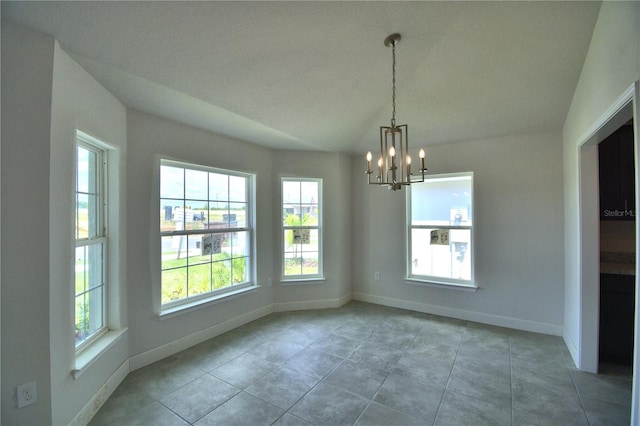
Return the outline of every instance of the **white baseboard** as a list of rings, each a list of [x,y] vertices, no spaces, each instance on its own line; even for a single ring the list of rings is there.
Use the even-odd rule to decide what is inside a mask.
[[[353,299],[361,301],[426,313],[470,321],[513,329],[540,333],[559,336],[563,336],[563,327],[559,325],[526,320],[483,313],[427,304],[399,299],[378,296],[360,292],[353,292]]]
[[[219,324],[181,338],[158,347],[130,357],[129,359],[131,371],[138,369],[189,348],[231,330],[274,312],[273,305],[266,306],[230,319]]]
[[[300,310],[320,309],[337,308],[349,302],[352,298],[352,293],[350,292],[337,299],[327,299],[303,301],[273,303],[273,312],[282,312]]]
[[[124,380],[130,371],[129,360],[125,360],[111,376],[107,380],[76,415],[69,424],[74,426],[79,425],[83,426],[87,425],[115,390]]]
[[[574,363],[578,369],[580,367],[579,356],[578,357],[579,352],[578,348],[574,341],[570,337],[566,329],[564,329],[562,337],[569,351]]]

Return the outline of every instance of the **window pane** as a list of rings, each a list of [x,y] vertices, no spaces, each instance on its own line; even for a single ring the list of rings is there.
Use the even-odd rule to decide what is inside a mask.
[[[318,230],[301,229],[301,230],[290,230],[284,230],[285,250],[284,252],[285,264],[284,270],[286,275],[310,275],[319,273],[318,260],[318,238],[319,234]]]
[[[211,266],[210,262],[205,264],[196,265],[188,267],[188,296],[193,296],[211,291]]]
[[[246,202],[247,200],[246,195],[247,179],[243,177],[237,176],[229,176],[229,201]]]
[[[85,254],[86,250],[86,246],[81,246],[75,248],[75,295],[81,294],[83,292],[87,290],[86,271],[87,267],[86,262],[86,256]]]
[[[314,275],[319,273],[318,264],[318,252],[304,252],[302,255],[302,275],[309,275],[313,274]]]
[[[285,253],[284,260],[284,276],[297,275],[302,275],[302,258],[297,256],[292,253]]]
[[[216,173],[209,173],[209,199],[213,201],[221,201],[226,202],[229,198],[229,179],[227,175],[220,174]],[[220,208],[220,206],[216,206],[215,208]]]
[[[88,325],[87,329],[88,333],[88,337],[92,335],[104,326],[103,317],[103,286],[91,290],[87,293],[86,304],[85,306],[88,307]]]
[[[214,245],[219,245],[220,247],[216,254],[214,254],[214,260],[227,259],[231,257],[232,243],[231,234],[227,233],[222,234],[216,234],[217,241],[214,241]]]
[[[208,200],[208,172],[190,169],[185,169],[185,198],[200,200]]]
[[[237,258],[234,258],[232,262],[233,272],[232,270],[233,278],[233,284],[241,284],[249,281],[248,276],[248,267],[247,267],[249,259],[248,257],[241,257]]]
[[[98,153],[80,146],[77,146],[77,175],[76,192],[89,193],[94,194],[98,192],[98,177],[99,170]]]
[[[166,199],[160,199],[160,231],[171,231],[184,228],[177,228],[177,225],[183,226],[183,210],[184,208],[182,200]]]
[[[424,183],[411,185],[411,205],[412,225],[452,225],[471,226],[472,210],[472,176],[461,176],[459,177],[430,179]]]
[[[99,214],[98,210],[100,206],[98,196],[92,194],[87,196],[87,207],[86,212],[88,228],[87,232],[89,238],[93,238],[100,235],[99,224]]]
[[[302,217],[300,213],[300,208],[299,204],[284,204],[283,207],[283,225],[288,227],[299,226],[302,224]]]
[[[90,337],[95,333],[104,327],[104,320],[103,313],[104,309],[103,302],[103,295],[102,286],[88,292],[76,296],[75,301],[75,336],[76,346]]]
[[[87,193],[94,194],[98,194],[98,184],[99,180],[98,176],[99,172],[98,156],[97,152],[92,151],[88,151],[88,164],[86,188],[87,188]]]
[[[232,234],[232,253],[233,257],[248,256],[249,254],[249,247],[250,243],[249,238],[249,232],[237,232]]]
[[[319,231],[316,229],[309,229],[307,230],[302,230],[302,250],[306,252],[312,251],[317,253],[319,249]],[[306,234],[308,231],[308,235]]]
[[[162,270],[173,268],[186,266],[187,262],[186,245],[187,236],[166,236],[161,238],[162,262]]]
[[[229,223],[229,208],[228,203],[220,202],[214,201],[216,202],[210,202],[209,209],[209,213],[207,225],[207,229],[214,229],[227,228]]]
[[[300,183],[301,199],[301,203],[310,207],[317,205],[318,201],[318,182],[308,182],[304,181]]]
[[[208,210],[208,202],[206,201],[191,200],[187,199],[185,202],[185,206],[183,218],[184,218],[184,229],[205,229],[205,221],[207,216]]]
[[[103,248],[102,244],[94,244],[88,246],[86,251],[88,259],[87,260],[87,269],[85,270],[88,287],[90,289],[103,285]]]
[[[212,262],[212,276],[213,290],[231,286],[231,263],[228,259],[223,261]]]
[[[75,336],[76,346],[81,343],[85,340],[88,334],[89,319],[89,315],[88,304],[85,303],[85,297],[86,293],[83,293],[75,297]]]
[[[161,166],[160,173],[160,198],[173,198],[180,199],[184,198],[184,169],[182,168],[167,166]]]
[[[212,247],[211,234],[207,234],[203,235],[191,235],[187,236],[187,240],[189,249],[188,256],[188,262],[189,266],[198,264],[211,262]]]
[[[228,227],[235,228],[244,228],[248,226],[247,221],[247,209],[248,207],[246,203],[229,203],[229,213],[227,216],[223,216],[223,220],[227,221]]]
[[[282,190],[283,204],[300,204],[300,181],[283,181],[282,186]]]
[[[85,239],[89,237],[89,222],[88,211],[89,199],[88,195],[84,194],[76,194],[76,239]]]
[[[427,229],[412,229],[412,239],[411,275],[418,275],[467,280],[471,280],[471,233],[470,229],[452,230],[439,230],[435,228]],[[438,231],[448,232],[447,238],[436,238]]]
[[[162,271],[162,303],[164,304],[173,301],[183,299],[187,297],[187,268],[180,268],[176,269]]]
[[[89,193],[89,151],[81,146],[77,146],[77,162],[76,171],[77,175],[76,190],[78,192]]]

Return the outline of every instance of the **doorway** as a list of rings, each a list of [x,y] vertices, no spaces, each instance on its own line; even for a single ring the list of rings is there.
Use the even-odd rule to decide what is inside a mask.
[[[578,368],[584,371],[598,373],[599,337],[600,246],[599,235],[600,222],[599,205],[598,158],[598,144],[631,119],[634,119],[634,151],[636,202],[635,210],[637,210],[640,173],[637,166],[640,162],[638,133],[640,125],[640,81],[637,81],[622,94],[594,124],[581,140],[578,151],[578,192],[577,197],[578,221],[576,230],[578,263],[576,272],[579,286],[577,295],[579,302],[577,343],[566,338],[570,350]],[[640,383],[638,347],[640,340],[640,300],[638,293],[638,284],[636,280],[635,287],[635,306],[636,316],[633,330],[634,342],[631,414],[632,424],[636,424],[640,418]],[[636,260],[640,254],[638,248],[640,244],[640,226],[635,226]],[[636,261],[636,273],[640,266]],[[570,285],[566,291],[573,291]],[[573,272],[567,269],[569,275]]]
[[[633,370],[635,296],[636,246],[635,235],[636,223],[635,198],[634,125],[632,118],[598,144],[599,188],[599,207],[600,223],[599,232],[600,264],[598,373],[631,377]]]

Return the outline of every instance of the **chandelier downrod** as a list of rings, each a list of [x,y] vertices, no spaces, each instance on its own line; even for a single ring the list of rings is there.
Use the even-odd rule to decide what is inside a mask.
[[[396,53],[395,48],[401,39],[401,34],[396,33],[387,37],[384,42],[385,46],[392,48],[392,113],[391,126],[395,128],[396,102]]]

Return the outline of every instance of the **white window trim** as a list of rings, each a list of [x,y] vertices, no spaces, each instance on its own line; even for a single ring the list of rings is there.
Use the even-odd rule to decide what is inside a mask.
[[[281,279],[280,281],[282,285],[295,285],[322,284],[325,280],[323,262],[323,212],[324,208],[323,203],[323,178],[297,177],[282,177],[280,183],[280,196],[279,214],[278,218],[280,225],[280,236],[281,248],[280,252],[281,260]],[[292,227],[285,227],[283,224],[282,210],[284,202],[283,183],[287,181],[294,182],[313,182],[318,184],[318,204],[319,208],[318,217],[318,226],[297,226],[296,229],[318,229],[318,274],[294,275],[285,275],[284,249],[285,245],[284,236],[284,230],[294,228]]]
[[[126,334],[127,328],[122,326],[121,315],[123,308],[120,303],[121,288],[122,284],[119,279],[121,259],[118,254],[122,245],[122,236],[119,230],[121,226],[120,209],[120,198],[121,178],[119,174],[121,162],[120,149],[90,135],[77,128],[74,143],[74,180],[77,172],[77,142],[102,150],[104,168],[102,177],[103,181],[103,212],[102,224],[107,230],[105,236],[106,240],[103,269],[105,276],[104,309],[103,313],[105,326],[102,331],[75,348],[75,356],[72,374],[76,379],[94,363],[101,355],[105,353]],[[75,328],[75,289],[74,296],[69,305],[74,313],[70,326],[73,336]],[[76,227],[72,227],[73,237],[72,259],[75,258]],[[75,283],[75,259],[70,265],[72,278]],[[75,195],[75,179],[73,191]],[[74,344],[76,338],[71,337]]]
[[[243,171],[224,169],[211,166],[207,166],[165,158],[160,158],[160,167],[164,166],[175,167],[212,173],[216,173],[247,178],[247,210],[246,219],[247,223],[245,228],[225,228],[215,232],[209,229],[205,231],[196,230],[168,231],[158,233],[160,245],[163,236],[178,235],[193,235],[211,233],[222,233],[247,232],[250,244],[247,268],[248,281],[220,289],[163,304],[161,295],[158,300],[159,306],[157,311],[159,318],[164,319],[208,305],[249,293],[260,287],[256,282],[256,243],[255,239],[256,229],[255,204],[256,200],[255,187],[255,174]],[[160,259],[159,264],[160,270],[158,286],[162,295],[162,263]],[[162,199],[158,185],[158,206]],[[161,246],[157,252],[162,253]],[[160,168],[158,178],[160,178]]]
[[[77,356],[98,342],[108,330],[108,321],[109,301],[108,297],[109,287],[109,280],[108,267],[109,263],[108,248],[108,233],[107,229],[108,219],[107,213],[108,201],[108,175],[107,148],[104,143],[80,131],[77,131],[74,149],[74,193],[77,197],[78,157],[77,159],[78,146],[97,153],[97,162],[100,169],[97,181],[99,206],[97,224],[100,233],[96,237],[78,240],[76,233],[77,229],[74,225],[74,254],[72,258],[72,279],[74,291],[73,307],[74,315],[74,331],[75,329],[75,311],[76,307],[75,300],[75,248],[98,244],[102,245],[102,271],[103,275],[102,308],[102,327],[91,336],[79,344],[75,346]],[[74,205],[74,215],[77,209]]]
[[[478,288],[475,277],[475,188],[472,185],[471,203],[472,203],[471,220],[472,225],[467,226],[437,225],[441,229],[470,229],[471,257],[471,275],[470,280],[462,280],[435,276],[421,275],[415,275],[411,274],[412,242],[411,231],[415,228],[433,228],[433,225],[417,226],[412,226],[411,222],[412,218],[411,201],[411,190],[407,190],[406,205],[406,235],[405,254],[406,264],[405,269],[406,273],[405,280],[406,283],[431,287],[450,288],[463,290],[476,291]],[[471,177],[472,184],[475,185],[473,172],[463,172],[461,173],[454,173],[425,176],[425,181],[441,179],[448,179],[458,177]]]

